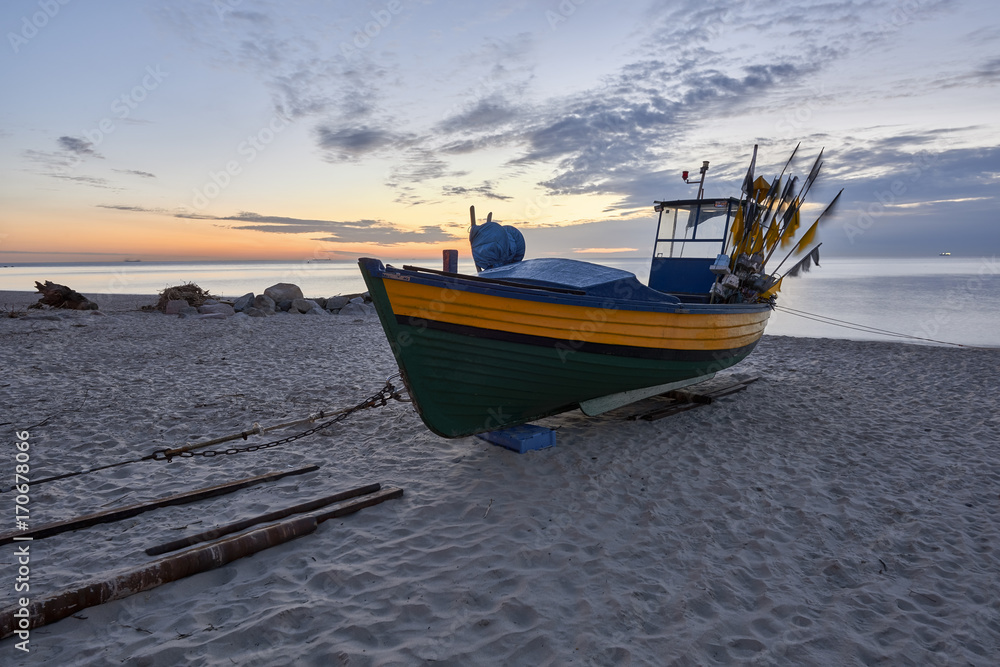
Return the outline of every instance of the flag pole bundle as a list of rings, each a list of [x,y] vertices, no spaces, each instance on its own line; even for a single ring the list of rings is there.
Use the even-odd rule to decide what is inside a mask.
[[[721,289],[722,275],[713,287],[712,302],[772,301],[780,289],[784,277],[794,277],[809,270],[811,265],[819,265],[819,244],[814,245],[820,222],[829,217],[839,200],[842,189],[813,223],[800,236],[801,212],[810,191],[818,177],[823,165],[823,149],[816,157],[807,175],[799,186],[799,177],[785,176],[801,144],[797,144],[778,176],[769,182],[762,176],[755,178],[757,151],[756,144],[743,182],[740,201],[723,252],[729,256],[729,271],[739,279],[739,287],[735,289]],[[774,269],[769,269],[768,265],[779,246],[783,249],[792,247]],[[779,275],[780,268],[792,257],[798,260],[791,268]]]

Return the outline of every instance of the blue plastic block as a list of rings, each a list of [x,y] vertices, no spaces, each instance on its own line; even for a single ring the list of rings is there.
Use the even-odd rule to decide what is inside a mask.
[[[479,438],[522,454],[529,451],[555,446],[555,430],[530,424],[526,424],[503,429],[477,434]]]

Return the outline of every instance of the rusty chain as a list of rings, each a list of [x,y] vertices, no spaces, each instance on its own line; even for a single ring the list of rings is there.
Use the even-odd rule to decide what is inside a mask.
[[[333,418],[310,429],[272,442],[250,445],[243,447],[233,447],[222,450],[188,451],[173,453],[171,449],[156,450],[152,455],[152,460],[163,460],[170,462],[174,457],[189,458],[197,456],[206,457],[212,457],[220,455],[230,455],[273,448],[304,438],[341,422],[354,413],[373,408],[385,406],[392,399],[405,401],[392,382],[392,375],[380,390],[362,402],[339,413]]]
[[[223,450],[210,450],[201,452],[187,451],[178,451],[174,449],[162,449],[138,458],[120,461],[88,469],[75,471],[32,481],[32,485],[36,485],[96,472],[130,464],[153,460],[170,461],[175,457],[187,458],[197,456],[211,457],[219,455],[227,455],[273,448],[306,437],[342,421],[352,414],[367,409],[385,406],[390,399],[410,403],[410,399],[403,398],[391,380],[401,376],[397,373],[387,379],[385,385],[377,392],[361,403],[337,413],[335,417],[309,430],[267,443]],[[0,487],[0,493],[5,493],[13,490],[17,487]]]

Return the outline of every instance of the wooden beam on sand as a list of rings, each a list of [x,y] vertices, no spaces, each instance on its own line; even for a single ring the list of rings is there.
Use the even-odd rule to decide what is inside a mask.
[[[240,531],[255,525],[279,520],[295,514],[301,514],[313,511],[343,501],[377,492],[382,488],[380,484],[374,483],[314,500],[276,511],[220,526],[216,528],[166,543],[147,548],[145,552],[152,557],[211,540]]]
[[[398,487],[392,487],[346,502],[340,504],[331,509],[312,515],[318,523],[356,513],[362,509],[376,505],[388,500],[402,497],[403,493],[403,489]]]
[[[752,377],[732,384],[699,393],[685,392],[669,392],[663,395],[668,398],[669,402],[654,409],[630,415],[627,419],[634,420],[640,419],[648,421],[653,421],[682,412],[694,409],[707,404],[711,404],[715,399],[744,390],[751,384],[759,379],[759,377]],[[684,395],[671,396],[675,393]]]
[[[24,606],[7,609],[0,613],[0,639],[46,625],[70,616],[86,608],[130,596],[191,575],[219,567],[239,558],[253,554],[270,547],[313,532],[317,526],[316,518],[308,516],[276,524],[158,560],[143,567],[124,572],[102,581],[95,581],[77,588],[35,600]]]
[[[714,401],[713,396],[707,394],[703,394],[686,391],[679,390],[667,392],[663,395],[682,403],[687,403],[710,404]]]
[[[68,520],[44,525],[35,529],[0,535],[0,545],[11,543],[17,538],[26,538],[39,539],[62,533],[103,523],[107,523],[129,518],[153,509],[168,506],[188,503],[233,492],[237,490],[280,479],[287,476],[298,475],[318,470],[319,466],[312,465],[288,471],[274,472],[171,496],[148,502],[92,514]]]
[[[314,515],[309,515],[284,521],[188,550],[121,573],[104,580],[96,581],[53,595],[31,601],[27,605],[8,608],[0,611],[0,639],[17,634],[27,640],[29,630],[63,619],[89,607],[124,598],[194,574],[217,568],[241,558],[313,532],[322,521],[352,513],[389,499],[402,497],[402,488],[388,488],[366,496],[344,502],[345,507]]]

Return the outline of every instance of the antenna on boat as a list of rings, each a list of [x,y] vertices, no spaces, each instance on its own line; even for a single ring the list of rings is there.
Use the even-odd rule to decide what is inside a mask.
[[[696,199],[703,199],[705,175],[709,167],[709,161],[704,161],[700,170],[701,177],[699,183],[699,189]],[[690,184],[689,175],[689,171],[682,171],[682,178],[684,182]]]

